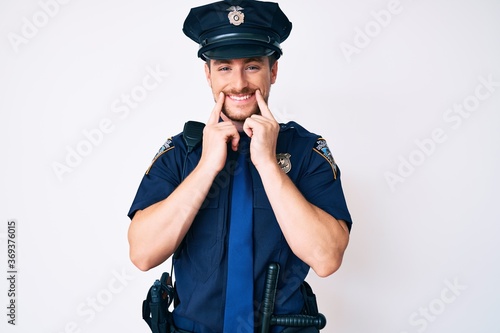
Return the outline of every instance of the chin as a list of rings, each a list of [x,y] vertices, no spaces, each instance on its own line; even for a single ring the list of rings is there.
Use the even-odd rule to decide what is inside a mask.
[[[223,108],[222,112],[229,120],[237,122],[243,122],[248,118],[255,114],[260,115],[261,113],[258,107],[254,107],[253,109],[248,111],[239,109],[236,111],[230,109],[228,110],[225,108]]]

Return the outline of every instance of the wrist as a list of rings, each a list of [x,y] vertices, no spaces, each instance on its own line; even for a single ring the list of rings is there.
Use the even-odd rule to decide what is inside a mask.
[[[270,175],[283,172],[277,162],[275,158],[271,159],[270,159],[263,161],[259,161],[259,163],[254,165],[261,176],[262,179],[265,175],[271,174]]]
[[[220,168],[214,167],[213,163],[205,162],[201,160],[200,161],[196,167],[194,168],[193,172],[200,173],[200,175],[204,178],[208,180],[213,181],[221,170]]]

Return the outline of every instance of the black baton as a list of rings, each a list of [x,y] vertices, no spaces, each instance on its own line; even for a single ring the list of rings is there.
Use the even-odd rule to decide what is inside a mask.
[[[261,310],[261,333],[268,333],[270,329],[272,317],[272,314],[274,310],[275,299],[277,287],[277,284],[280,267],[278,263],[271,263],[268,268],[265,283],[265,287],[263,300],[263,304]]]
[[[326,317],[320,313],[316,316],[304,315],[290,315],[276,316],[272,316],[271,321],[271,325],[275,325],[289,327],[310,327],[310,326],[318,328],[319,330],[323,329],[326,325]]]
[[[278,263],[271,263],[268,267],[265,283],[263,302],[261,309],[261,329],[260,333],[269,333],[270,327],[275,325],[289,327],[315,327],[321,330],[326,326],[326,319],[324,315],[320,313],[314,316],[308,315],[281,315],[273,316],[278,279],[280,267]]]

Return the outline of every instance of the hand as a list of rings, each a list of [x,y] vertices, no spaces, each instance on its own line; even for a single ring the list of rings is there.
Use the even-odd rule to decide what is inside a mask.
[[[227,143],[231,141],[231,147],[235,152],[238,148],[240,136],[235,126],[230,122],[219,122],[220,115],[224,104],[225,96],[223,92],[221,92],[218,98],[215,106],[208,120],[203,132],[203,138],[202,155],[199,164],[216,173],[220,172],[224,167],[227,156]]]
[[[251,160],[257,169],[261,166],[271,163],[276,164],[276,143],[280,128],[278,123],[275,119],[268,107],[259,89],[255,93],[257,101],[261,114],[259,115],[253,115],[244,122],[243,129],[247,135],[251,138],[250,148]]]

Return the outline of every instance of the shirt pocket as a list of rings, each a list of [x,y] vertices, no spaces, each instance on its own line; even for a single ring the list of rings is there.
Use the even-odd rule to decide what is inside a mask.
[[[186,260],[190,261],[195,273],[194,279],[205,282],[215,270],[219,268],[221,262],[223,246],[222,236],[224,219],[222,215],[224,214],[219,207],[218,200],[207,200],[196,216],[186,237],[185,251],[184,255]]]
[[[254,190],[254,236],[255,252],[266,251],[273,251],[285,247],[286,243],[280,227],[275,217],[274,212],[263,187],[256,187]]]

